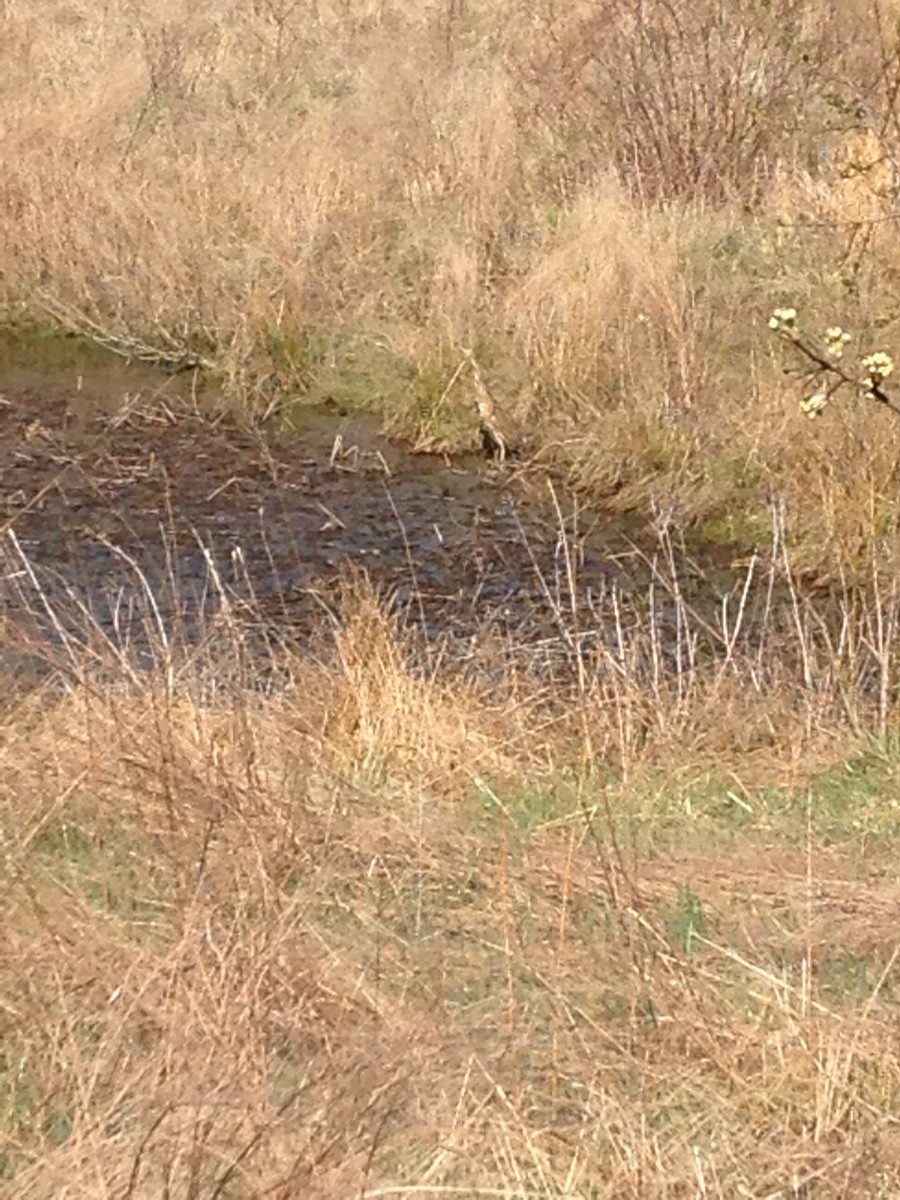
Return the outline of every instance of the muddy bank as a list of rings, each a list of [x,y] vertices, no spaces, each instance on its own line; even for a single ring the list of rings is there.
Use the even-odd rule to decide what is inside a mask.
[[[412,455],[380,435],[372,422],[334,412],[295,409],[290,436],[240,429],[192,391],[191,380],[95,357],[76,344],[54,343],[53,353],[35,362],[34,350],[8,341],[0,345],[0,521],[7,527],[3,545],[2,613],[8,624],[27,625],[52,642],[103,635],[119,646],[143,642],[148,618],[169,637],[194,639],[226,599],[252,623],[303,638],[335,606],[340,576],[353,566],[364,569],[378,588],[430,637],[466,638],[490,628],[522,643],[558,642],[573,608],[590,615],[613,585],[627,588],[637,577],[623,526],[598,516],[575,519],[564,504],[562,518],[549,501],[547,485],[536,473],[489,464],[478,454],[454,460]],[[570,566],[576,568],[575,597],[570,587]]]

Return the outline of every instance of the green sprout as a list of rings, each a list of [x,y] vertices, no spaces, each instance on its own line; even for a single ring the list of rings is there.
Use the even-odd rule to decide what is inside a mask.
[[[799,403],[800,411],[811,420],[821,416],[833,396],[841,389],[848,388],[865,397],[876,400],[900,416],[900,410],[882,386],[894,369],[894,362],[890,355],[882,351],[874,352],[860,359],[861,374],[853,374],[843,364],[844,353],[852,338],[851,334],[839,326],[828,327],[820,340],[804,332],[799,325],[796,308],[787,307],[775,309],[767,323],[771,330],[791,343],[806,362],[793,372],[812,383],[812,388]]]

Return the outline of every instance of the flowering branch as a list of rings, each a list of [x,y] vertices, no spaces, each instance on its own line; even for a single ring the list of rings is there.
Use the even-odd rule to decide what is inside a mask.
[[[800,401],[801,411],[811,419],[821,415],[833,395],[845,385],[884,405],[900,417],[900,408],[883,388],[883,383],[894,370],[893,359],[887,354],[880,351],[870,354],[861,360],[863,376],[851,374],[842,364],[845,348],[852,339],[850,334],[839,327],[832,327],[826,330],[821,348],[797,328],[797,311],[792,308],[775,309],[768,323],[770,329],[793,345],[814,367],[804,374],[811,376],[822,374],[830,383],[821,382],[818,390]]]

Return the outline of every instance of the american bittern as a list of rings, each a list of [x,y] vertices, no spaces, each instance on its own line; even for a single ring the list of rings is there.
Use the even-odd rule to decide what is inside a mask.
[[[482,399],[478,399],[476,405],[480,421],[479,427],[481,436],[482,446],[487,456],[501,462],[505,461],[509,452],[508,440],[497,423],[492,403],[485,403]]]
[[[479,418],[479,427],[483,450],[487,456],[503,463],[509,455],[514,452],[509,439],[498,417],[494,403],[484,383],[476,360],[471,356],[471,362],[476,391],[476,408]]]

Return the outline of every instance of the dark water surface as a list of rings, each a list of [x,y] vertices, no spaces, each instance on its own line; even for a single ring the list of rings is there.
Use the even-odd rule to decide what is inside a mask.
[[[364,569],[376,587],[429,635],[464,639],[491,627],[531,645],[560,639],[573,606],[568,565],[577,568],[575,606],[590,616],[612,585],[628,587],[632,560],[621,524],[551,503],[548,483],[535,473],[490,464],[477,454],[456,460],[411,454],[387,439],[365,418],[297,408],[290,436],[249,430],[216,415],[209,398],[197,399],[189,376],[172,377],[95,353],[74,341],[52,341],[42,349],[7,338],[0,341],[0,527],[5,526],[0,552],[0,610],[10,628],[29,628],[53,643],[98,636],[116,646],[140,644],[149,623],[167,638],[194,639],[226,600],[258,624],[303,637],[337,602],[340,578],[351,565]]]

